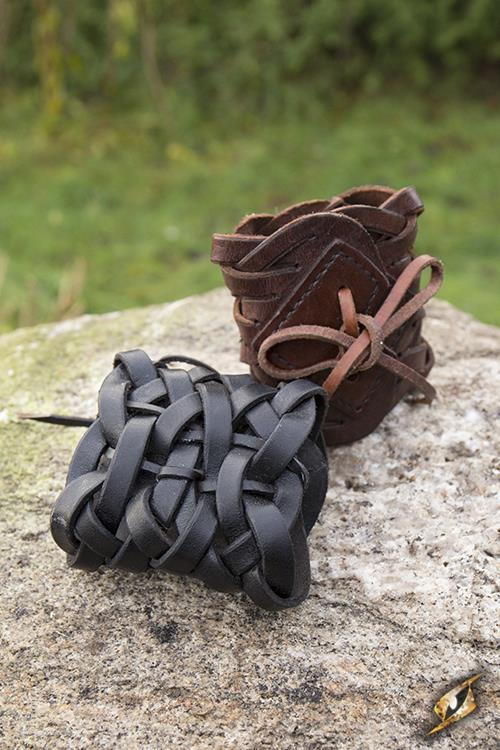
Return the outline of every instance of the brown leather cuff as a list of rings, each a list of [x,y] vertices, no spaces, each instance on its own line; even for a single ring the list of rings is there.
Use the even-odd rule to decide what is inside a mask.
[[[220,264],[226,284],[235,297],[234,316],[241,334],[241,360],[248,363],[256,380],[270,384],[299,377],[310,377],[330,392],[330,406],[323,431],[329,445],[351,442],[370,433],[405,394],[418,389],[429,403],[435,393],[425,379],[433,364],[431,348],[421,336],[422,306],[440,287],[443,266],[429,255],[415,259],[412,251],[417,229],[417,218],[424,206],[414,188],[393,189],[377,186],[364,186],[343,193],[330,200],[318,200],[297,204],[278,214],[251,215],[243,219],[232,234],[214,234],[211,260]],[[432,272],[430,283],[419,293],[419,275],[428,266]]]

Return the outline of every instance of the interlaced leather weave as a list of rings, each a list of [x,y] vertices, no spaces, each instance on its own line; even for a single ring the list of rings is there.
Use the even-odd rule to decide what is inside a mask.
[[[327,467],[320,430],[325,407],[324,390],[309,381],[297,380],[277,388],[256,383],[247,375],[224,376],[193,359],[168,357],[154,363],[141,349],[118,354],[112,371],[105,379],[99,393],[98,416],[81,439],[70,465],[66,486],[57,501],[50,521],[53,538],[67,552],[69,565],[93,571],[103,565],[137,572],[153,568],[196,577],[220,592],[244,590],[256,604],[269,610],[295,606],[307,596],[310,580],[307,537],[323,504],[327,483]],[[187,370],[171,366],[174,361],[195,365]]]
[[[234,315],[241,337],[241,360],[248,363],[255,379],[269,384],[306,376],[323,385],[330,394],[329,408],[323,427],[327,443],[333,445],[352,442],[370,433],[402,397],[418,389],[429,403],[435,392],[426,379],[434,361],[432,351],[422,335],[423,305],[439,288],[442,278],[442,264],[427,255],[415,260],[413,253],[418,218],[424,206],[415,188],[394,189],[370,185],[352,189],[330,199],[309,201],[291,206],[280,213],[245,216],[232,234],[214,234],[211,260],[220,264],[226,285],[235,297]],[[431,282],[418,294],[420,272],[426,267],[432,268]]]

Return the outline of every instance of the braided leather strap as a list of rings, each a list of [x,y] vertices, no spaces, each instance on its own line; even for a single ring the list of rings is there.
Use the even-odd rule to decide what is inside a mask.
[[[270,610],[295,606],[307,596],[310,580],[307,537],[323,504],[327,485],[327,466],[320,431],[325,405],[324,391],[305,379],[291,382],[278,389],[256,383],[248,376],[222,376],[207,366],[186,358],[165,358],[154,364],[142,350],[119,353],[99,392],[99,416],[84,434],[71,461],[66,486],[55,504],[50,526],[56,543],[67,552],[69,565],[93,571],[102,565],[134,571],[154,568],[194,576],[218,591],[244,590],[257,605]],[[175,368],[170,364],[179,360],[196,365],[188,370]]]
[[[213,236],[212,260],[221,265],[225,282],[235,298],[234,315],[241,334],[241,359],[249,364],[255,379],[268,384],[305,376],[323,384],[332,397],[323,430],[328,444],[348,443],[367,435],[406,393],[415,389],[422,392],[426,401],[431,401],[434,393],[426,378],[433,364],[432,350],[421,335],[424,302],[440,288],[442,264],[427,255],[415,261],[412,250],[417,230],[417,219],[424,205],[413,187],[396,191],[382,186],[362,186],[328,200],[309,201],[292,206],[277,215],[265,214],[246,217],[231,234]],[[418,294],[420,273],[427,264],[432,267],[433,277],[424,294]]]

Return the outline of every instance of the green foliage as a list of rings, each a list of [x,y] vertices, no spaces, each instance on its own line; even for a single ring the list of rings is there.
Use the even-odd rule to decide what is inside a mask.
[[[357,183],[417,184],[429,209],[423,220],[419,246],[445,258],[448,267],[444,296],[484,319],[500,323],[495,293],[498,282],[497,217],[491,199],[497,194],[500,120],[496,87],[500,65],[500,2],[494,0],[219,0],[0,0],[0,291],[0,328],[176,298],[220,284],[219,270],[207,263],[210,233],[230,228],[243,212],[281,207],[290,201],[331,194]]]
[[[500,324],[497,292],[500,276],[498,249],[498,194],[500,112],[492,106],[456,98],[434,103],[401,97],[365,98],[342,111],[268,121],[228,137],[217,128],[198,129],[188,137],[158,128],[157,115],[147,111],[114,114],[96,107],[76,110],[61,133],[48,137],[37,126],[33,101],[13,98],[0,114],[0,159],[2,190],[0,205],[0,329],[66,317],[84,311],[99,312],[173,299],[212,288],[221,283],[220,270],[209,262],[211,232],[229,230],[245,212],[277,209],[292,201],[332,195],[352,185],[370,182],[400,186],[413,183],[423,196],[427,209],[421,220],[417,249],[445,259],[446,281],[442,296],[487,321]]]
[[[0,40],[4,84],[12,88],[40,83],[45,109],[52,120],[59,115],[64,98],[81,102],[112,97],[122,104],[142,98],[144,90],[173,121],[182,116],[232,122],[311,107],[311,101],[327,105],[347,91],[381,92],[401,85],[436,93],[446,86],[490,87],[500,68],[500,3],[496,0],[420,0],[413,2],[398,0],[199,0],[188,1],[166,0],[1,0],[3,29]]]

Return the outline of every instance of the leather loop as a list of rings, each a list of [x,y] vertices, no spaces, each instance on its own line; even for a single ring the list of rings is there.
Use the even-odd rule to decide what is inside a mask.
[[[66,486],[56,503],[50,523],[55,542],[67,552],[69,565],[93,571],[102,565],[134,571],[156,568],[199,578],[218,591],[245,591],[258,605],[269,610],[294,607],[306,598],[311,580],[306,537],[318,517],[327,489],[327,464],[320,430],[326,404],[324,390],[309,381],[297,380],[278,389],[255,383],[248,375],[224,376],[202,363],[185,358],[190,370],[173,368],[172,361],[183,361],[177,356],[153,363],[143,351],[136,350],[117,355],[113,371],[106,377],[99,393],[99,416],[84,434],[72,460]]]
[[[378,364],[409,381],[424,394],[425,400],[430,403],[435,396],[433,387],[417,372],[397,361],[396,357],[384,354],[384,340],[414,315],[441,287],[443,275],[443,267],[440,261],[426,254],[416,258],[403,272],[375,316],[356,314],[351,295],[343,288],[339,293],[344,320],[343,331],[324,327],[303,325],[283,329],[269,336],[260,347],[258,354],[258,363],[262,370],[272,377],[279,379],[289,379],[308,376],[331,368],[331,372],[323,383],[323,388],[332,396],[348,375],[369,369]],[[345,352],[337,358],[319,361],[311,367],[284,370],[271,362],[270,358],[274,347],[285,342],[299,342],[305,340],[332,342]],[[410,288],[423,271],[430,266],[432,274],[428,284],[406,302],[402,303]],[[352,335],[354,318],[365,329],[358,335]]]

